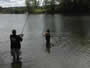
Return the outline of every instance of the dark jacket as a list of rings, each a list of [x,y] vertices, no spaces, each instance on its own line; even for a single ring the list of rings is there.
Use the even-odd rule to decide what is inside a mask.
[[[46,37],[46,41],[50,41],[50,33],[48,33],[44,36]]]
[[[20,43],[23,39],[18,35],[10,35],[11,47],[11,49],[16,48],[20,49],[21,47],[21,43]]]

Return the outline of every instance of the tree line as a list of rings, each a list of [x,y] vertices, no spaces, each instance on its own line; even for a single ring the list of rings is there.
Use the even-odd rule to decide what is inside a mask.
[[[54,13],[67,12],[87,12],[88,11],[89,13],[90,7],[90,1],[88,0],[43,0],[43,3],[42,4],[44,5],[40,6],[40,3],[42,3],[38,0],[26,0],[26,5],[27,11],[31,13],[32,12],[33,13],[35,11],[37,10],[35,9],[40,10],[40,8],[42,12]],[[44,12],[43,10],[44,8]]]
[[[65,13],[70,12],[68,13],[75,12],[81,12],[79,13],[84,12],[90,12],[90,1],[88,0],[26,0],[25,2],[26,6],[24,7],[12,7],[4,8],[0,7],[0,13],[17,13],[15,14],[22,13],[27,13],[25,12],[32,13]]]

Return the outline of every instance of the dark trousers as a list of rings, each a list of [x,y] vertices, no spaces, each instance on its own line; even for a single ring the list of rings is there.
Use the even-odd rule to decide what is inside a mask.
[[[11,57],[12,55],[14,60],[19,60],[20,53],[21,55],[20,49],[16,48],[12,48],[11,51]]]
[[[49,40],[46,40],[46,49],[48,52],[49,54],[50,52],[50,47],[51,49],[50,42]]]

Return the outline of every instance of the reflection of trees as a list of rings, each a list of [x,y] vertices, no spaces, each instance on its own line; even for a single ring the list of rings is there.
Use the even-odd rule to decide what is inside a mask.
[[[11,64],[11,68],[22,68],[22,62],[14,62]]]
[[[14,61],[13,59],[13,62],[11,64],[11,68],[22,68],[22,62],[20,58],[19,59]]]
[[[56,32],[55,28],[56,30],[55,23],[55,16],[53,15],[45,15],[44,19],[45,29],[46,31],[46,29],[50,29],[51,32]]]
[[[85,33],[84,29],[85,31],[84,26],[84,24],[81,18],[79,17],[74,17],[72,18],[69,20],[70,19],[65,19],[64,22],[64,31],[66,32],[70,32],[75,35],[84,37]],[[71,21],[71,19],[72,19],[72,20]]]

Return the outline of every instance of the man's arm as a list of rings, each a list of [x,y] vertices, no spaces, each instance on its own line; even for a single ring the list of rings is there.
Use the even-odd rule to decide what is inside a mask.
[[[23,41],[23,38],[19,35],[18,34],[18,39],[19,41]]]

